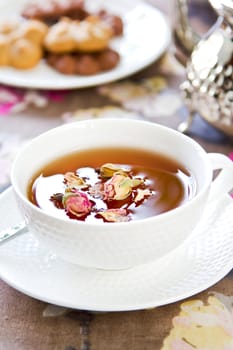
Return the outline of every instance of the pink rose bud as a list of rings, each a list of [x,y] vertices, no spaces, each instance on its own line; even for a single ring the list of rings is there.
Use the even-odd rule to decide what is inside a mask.
[[[80,217],[86,215],[90,213],[93,206],[93,202],[90,201],[85,193],[79,191],[73,192],[69,192],[63,196],[63,204],[66,210],[70,213],[78,217]]]

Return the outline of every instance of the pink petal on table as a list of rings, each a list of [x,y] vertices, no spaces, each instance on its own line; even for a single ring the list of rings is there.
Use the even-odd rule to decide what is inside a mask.
[[[60,102],[63,101],[68,92],[69,91],[63,90],[65,91],[48,91],[46,94],[49,100],[56,102]]]
[[[16,89],[12,87],[7,87],[0,85],[0,99],[1,103],[4,102],[17,102],[22,99],[23,96],[25,92],[23,89]]]
[[[0,115],[8,115],[11,111],[11,110],[15,105],[15,103],[7,103],[3,104],[0,104]]]

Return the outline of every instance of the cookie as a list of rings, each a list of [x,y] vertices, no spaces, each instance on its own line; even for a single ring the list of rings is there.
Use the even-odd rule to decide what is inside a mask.
[[[3,66],[8,65],[9,61],[9,54],[10,42],[6,35],[2,35],[0,33],[0,66]]]
[[[66,53],[78,51],[87,53],[92,52],[100,51],[104,49],[108,46],[109,42],[112,37],[112,30],[102,21],[96,16],[89,16],[86,20],[82,21],[76,21],[66,18],[61,19],[58,23],[54,25],[49,29],[48,33],[45,38],[44,43],[46,48],[49,52],[56,53]]]
[[[112,69],[116,67],[120,60],[120,56],[117,52],[113,50],[108,48],[108,49],[101,51],[103,52],[98,53],[96,57],[98,61],[101,71],[107,71]]]
[[[18,19],[8,19],[10,18],[2,20],[1,18],[0,27],[0,34],[6,35],[10,35],[13,31],[16,31],[19,27],[21,23],[22,22]]]
[[[24,38],[20,38],[22,39],[15,40],[10,46],[9,51],[9,64],[13,67],[19,69],[28,69],[32,68],[38,64],[42,57],[42,52],[41,47]]]
[[[16,37],[21,38],[19,37],[27,39],[35,44],[40,45],[42,45],[45,37],[48,31],[48,26],[42,22],[37,20],[26,20],[28,21],[23,21],[21,25],[19,27],[16,33]]]
[[[47,54],[47,60],[48,64],[56,70],[63,74],[70,75],[76,74],[85,76],[92,75],[105,71],[110,70],[116,67],[120,60],[120,57],[118,53],[111,49],[108,48],[99,53],[86,53],[64,54],[61,55],[57,54]]]
[[[45,48],[50,52],[57,53],[65,53],[73,51],[75,47],[75,41],[72,36],[71,31],[71,25],[72,21],[68,18],[64,18],[50,28],[46,36],[45,35],[44,44]]]
[[[67,75],[73,75],[77,73],[76,66],[76,62],[75,58],[71,55],[67,54],[59,55],[53,54],[49,54],[47,57],[47,63],[56,70],[61,73]]]
[[[105,23],[110,27],[112,31],[114,36],[119,36],[123,34],[123,22],[120,16],[111,14],[109,13],[105,10],[102,10],[97,13],[97,16]]]
[[[83,0],[34,0],[26,5],[21,13],[24,18],[31,19],[38,19],[46,22],[53,23],[59,21],[60,18],[65,16],[77,19],[82,20],[88,16],[88,12],[84,8],[84,4]]]

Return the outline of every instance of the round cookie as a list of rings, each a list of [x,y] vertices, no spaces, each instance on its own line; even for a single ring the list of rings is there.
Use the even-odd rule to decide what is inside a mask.
[[[48,26],[42,22],[37,20],[27,20],[29,21],[24,21],[17,32],[17,35],[21,37],[25,38],[29,40],[35,44],[42,45],[43,42],[46,35],[48,31]]]
[[[115,36],[119,36],[123,34],[123,22],[120,16],[109,14],[106,10],[102,10],[97,13],[97,14],[100,18],[102,20],[112,29],[114,37]]]
[[[83,52],[93,52],[100,51],[104,49],[108,46],[109,42],[112,37],[113,33],[110,27],[105,24],[99,17],[95,16],[90,16],[85,20],[80,22],[71,27],[72,35],[75,41],[76,45],[76,50]]]
[[[42,57],[42,52],[41,47],[24,38],[20,38],[22,39],[15,40],[12,44],[9,49],[9,62],[12,67],[19,69],[27,69],[32,68],[37,65],[40,60]]]
[[[73,51],[75,48],[75,42],[72,37],[71,32],[70,26],[72,21],[68,18],[64,18],[56,24],[51,27],[48,32],[44,40],[44,45],[48,51],[55,53],[67,53]]]
[[[47,60],[48,64],[59,72],[66,75],[72,75],[76,74],[76,60],[73,56],[69,54],[57,55],[52,54],[48,56]]]
[[[98,52],[97,58],[100,68],[103,71],[111,70],[112,69],[118,64],[120,59],[120,55],[115,51],[109,48],[105,50],[99,53]]]
[[[99,63],[95,56],[90,54],[80,54],[82,55],[78,55],[77,58],[76,73],[82,75],[93,75],[98,73],[101,71]]]
[[[83,20],[88,14],[84,7],[84,0],[32,0],[34,1],[27,2],[24,7],[22,11],[22,16],[28,19],[38,19],[50,23],[50,24],[59,21],[60,18],[66,16],[71,18],[75,18],[81,20]]]
[[[21,21],[17,18],[18,19],[14,18],[15,19],[7,19],[1,20],[0,25],[0,34],[9,35],[18,29],[21,23]]]
[[[53,54],[49,53],[46,58],[49,65],[56,70],[63,74],[69,75],[76,74],[85,76],[92,75],[105,71],[112,69],[119,63],[120,57],[118,53],[111,49],[108,48],[100,53],[84,53],[68,54],[70,53],[62,54]]]
[[[46,48],[49,52],[56,53],[83,52],[87,53],[92,52],[101,51],[107,47],[112,36],[112,30],[101,20],[96,16],[89,16],[86,20],[82,21],[76,21],[66,18],[64,18],[56,24],[52,26],[49,30],[44,42]]]
[[[8,37],[0,34],[0,66],[4,66],[9,64],[9,55],[10,41]]]

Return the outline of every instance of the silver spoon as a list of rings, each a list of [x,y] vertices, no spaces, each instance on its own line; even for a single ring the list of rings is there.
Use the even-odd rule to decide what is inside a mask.
[[[20,234],[24,233],[28,231],[28,229],[25,222],[21,222],[13,226],[3,230],[4,231],[0,231],[0,245],[8,240],[13,238],[19,235]]]

